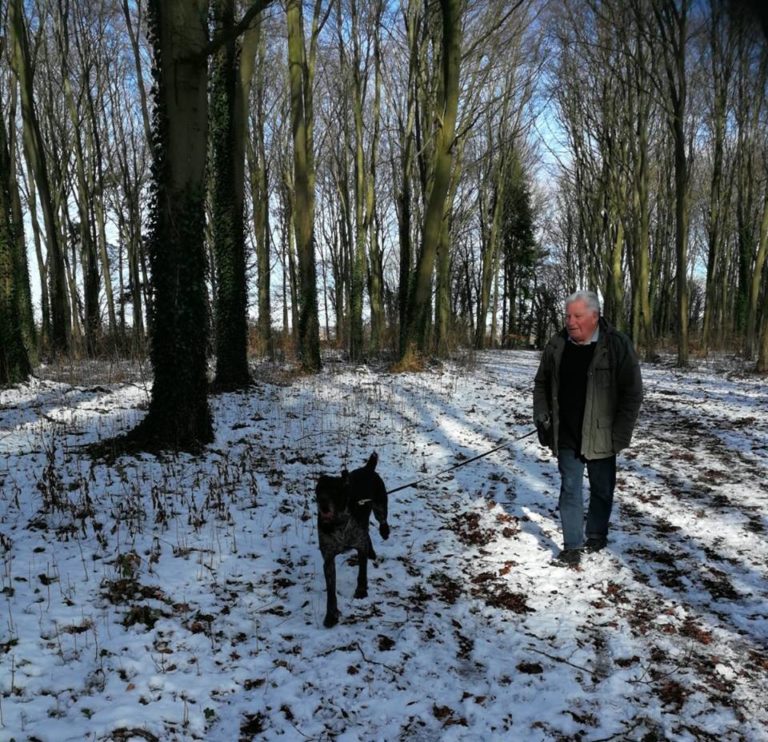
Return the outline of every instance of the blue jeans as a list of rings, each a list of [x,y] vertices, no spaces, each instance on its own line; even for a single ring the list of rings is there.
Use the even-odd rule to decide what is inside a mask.
[[[584,515],[583,482],[585,465],[588,473],[590,494],[586,525],[586,538],[603,538],[607,536],[616,479],[616,455],[604,459],[587,460],[586,465],[573,449],[561,449],[558,453],[558,466],[561,477],[559,508],[563,532],[564,549],[580,548],[584,543]]]

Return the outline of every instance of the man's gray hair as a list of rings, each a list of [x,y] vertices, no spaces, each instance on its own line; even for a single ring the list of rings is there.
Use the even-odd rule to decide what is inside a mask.
[[[565,301],[566,308],[570,304],[576,301],[583,301],[587,308],[600,314],[601,310],[600,301],[598,296],[594,291],[577,291],[568,296]]]

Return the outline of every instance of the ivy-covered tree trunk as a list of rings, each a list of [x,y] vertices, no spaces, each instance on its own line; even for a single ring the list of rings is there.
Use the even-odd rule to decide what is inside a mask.
[[[149,411],[144,421],[129,437],[140,446],[154,450],[163,448],[195,450],[212,440],[212,421],[207,399],[206,351],[208,338],[208,319],[206,307],[204,233],[205,228],[204,205],[208,101],[207,96],[207,59],[204,52],[207,41],[208,0],[151,0],[148,7],[149,35],[155,54],[154,81],[153,182],[148,249],[152,278],[153,297],[151,317],[151,357],[154,379]]]
[[[217,389],[231,390],[247,386],[250,382],[247,358],[247,295],[245,267],[244,202],[245,125],[243,93],[239,78],[240,51],[237,40],[232,36],[215,55],[212,66],[210,123],[211,129],[211,185],[212,227],[217,283],[215,311],[216,331],[216,370],[215,385]],[[231,34],[234,26],[234,0],[214,0],[215,25],[218,34]]]
[[[5,114],[0,95],[0,385],[16,383],[26,380],[31,372],[29,358],[23,341],[22,324],[22,316],[18,310],[18,295],[23,289],[21,282],[23,278],[18,259],[16,228],[14,221],[10,179],[11,167],[5,123]]]

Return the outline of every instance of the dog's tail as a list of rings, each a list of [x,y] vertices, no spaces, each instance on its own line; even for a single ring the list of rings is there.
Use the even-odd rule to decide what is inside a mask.
[[[374,451],[369,458],[365,466],[366,469],[370,471],[374,471],[377,465],[378,461],[378,454]]]

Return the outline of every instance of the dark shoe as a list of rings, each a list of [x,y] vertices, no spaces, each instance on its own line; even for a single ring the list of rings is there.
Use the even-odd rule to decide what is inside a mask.
[[[603,537],[591,537],[586,540],[585,548],[588,553],[595,553],[600,551],[606,547],[607,543],[607,538]]]
[[[563,549],[554,560],[561,565],[574,567],[578,566],[580,562],[582,549],[580,547],[575,549]]]

